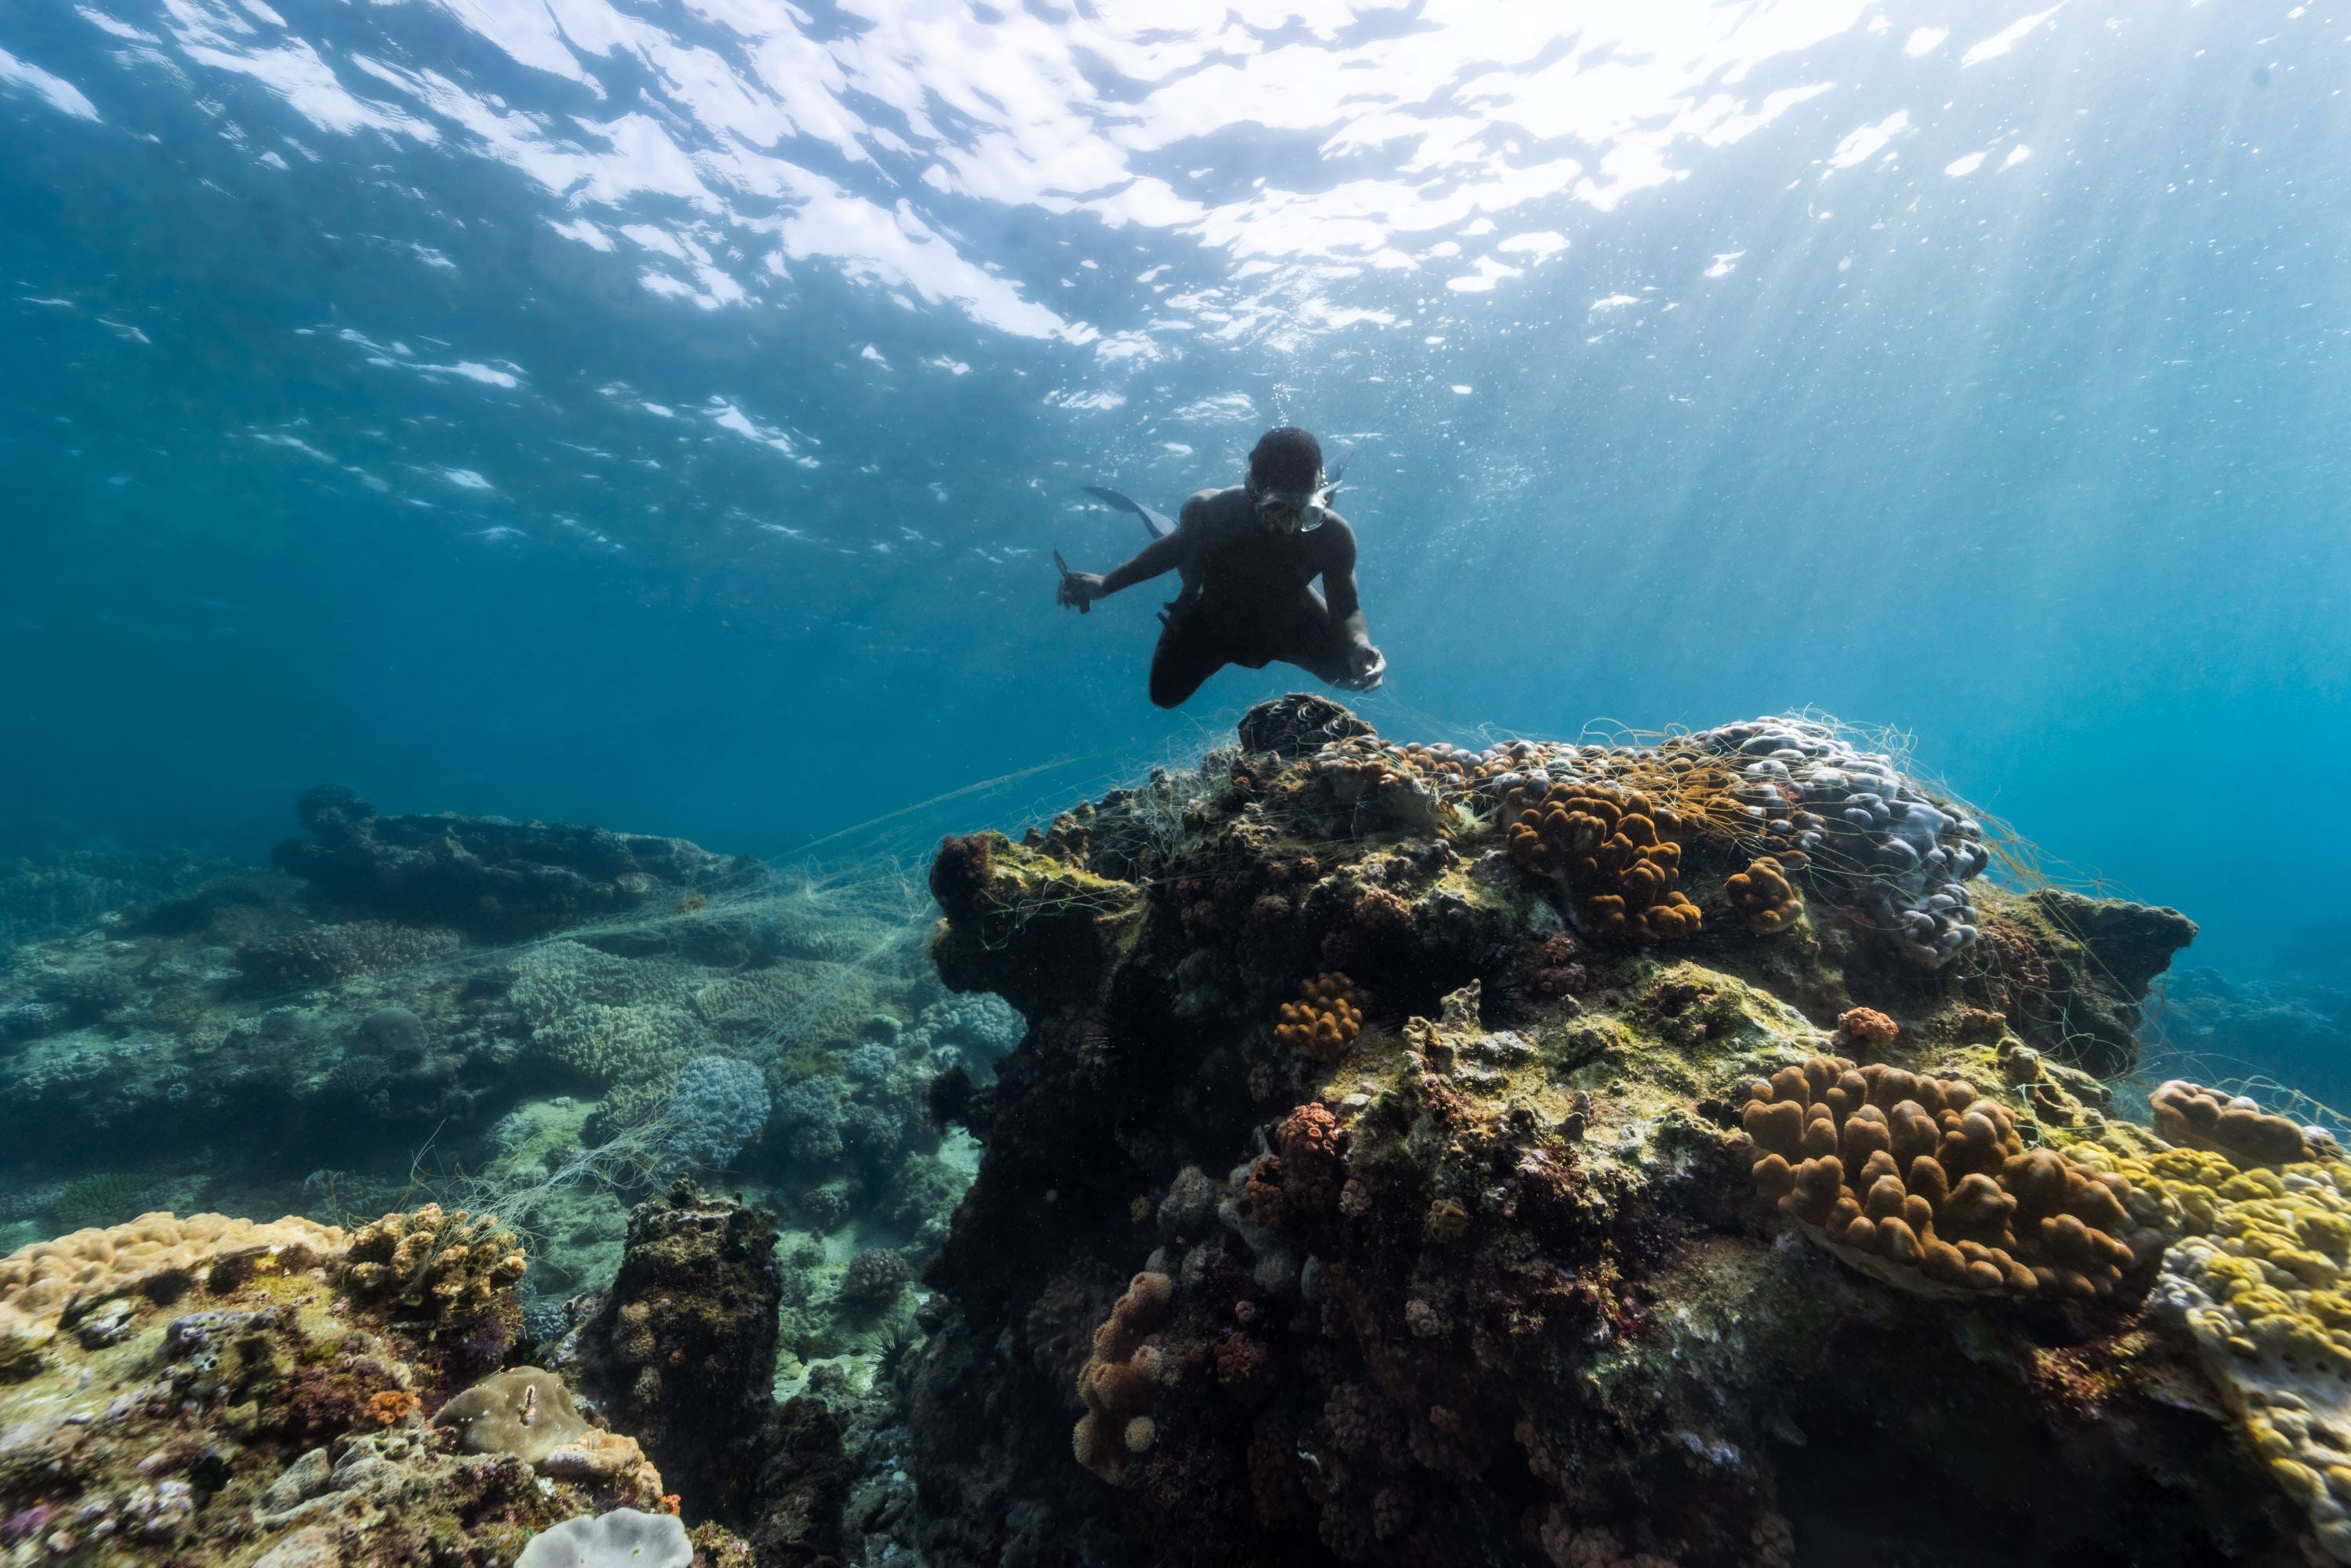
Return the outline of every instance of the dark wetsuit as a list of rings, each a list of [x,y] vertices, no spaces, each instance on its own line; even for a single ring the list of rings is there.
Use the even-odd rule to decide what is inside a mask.
[[[1200,492],[1184,503],[1176,530],[1103,580],[1109,592],[1175,568],[1182,574],[1183,590],[1166,609],[1150,674],[1150,699],[1162,708],[1178,706],[1227,663],[1255,670],[1277,660],[1298,665],[1329,684],[1345,684],[1357,674],[1369,652],[1354,579],[1356,541],[1349,524],[1334,516],[1317,529],[1290,534],[1261,522],[1248,490],[1238,486]],[[1311,585],[1320,576],[1329,598]]]

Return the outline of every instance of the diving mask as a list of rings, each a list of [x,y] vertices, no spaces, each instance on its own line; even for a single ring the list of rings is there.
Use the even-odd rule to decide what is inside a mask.
[[[1264,489],[1256,494],[1254,503],[1257,515],[1263,523],[1280,531],[1294,534],[1314,530],[1331,519],[1328,502],[1337,486],[1319,483],[1311,489]]]

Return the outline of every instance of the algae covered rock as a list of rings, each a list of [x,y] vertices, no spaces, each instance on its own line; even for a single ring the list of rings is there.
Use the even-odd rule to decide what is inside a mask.
[[[912,1427],[929,1561],[1071,1563],[1127,1549],[1170,1562],[1737,1565],[1822,1562],[2287,1563],[2332,1548],[2328,1457],[2249,1375],[2214,1375],[2210,1348],[2278,1303],[2248,1285],[2262,1268],[2316,1270],[2337,1239],[2322,1203],[2287,1236],[2259,1218],[2304,1177],[2255,1169],[2198,1209],[2084,1066],[2112,1071],[2145,985],[2193,928],[2169,912],[2011,892],[1981,882],[1994,847],[1974,814],[1822,726],[1773,719],[1628,746],[1396,746],[1324,699],[1294,697],[1251,711],[1237,748],[1073,810],[1027,836],[949,839],[934,870],[941,977],[1012,998],[1031,1026],[988,1090],[946,1096],[985,1142],[980,1173],[926,1277],[936,1333],[916,1365]],[[2276,1347],[2329,1320],[2315,1296],[2245,1343]],[[2209,1261],[2178,1245],[2191,1211],[2212,1215]],[[2268,1461],[2277,1443],[2304,1445],[2292,1475]]]
[[[585,1385],[625,1428],[638,1435],[695,1518],[745,1519],[761,1433],[770,1416],[783,1283],[772,1216],[728,1198],[705,1195],[686,1178],[632,1211],[618,1277],[587,1313],[575,1347]]]

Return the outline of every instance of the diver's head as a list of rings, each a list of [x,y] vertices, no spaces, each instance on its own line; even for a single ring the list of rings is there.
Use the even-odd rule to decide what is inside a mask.
[[[1250,453],[1247,490],[1253,498],[1259,517],[1269,526],[1289,532],[1303,532],[1322,525],[1328,514],[1323,510],[1327,497],[1320,444],[1311,434],[1299,427],[1280,426],[1266,432]]]

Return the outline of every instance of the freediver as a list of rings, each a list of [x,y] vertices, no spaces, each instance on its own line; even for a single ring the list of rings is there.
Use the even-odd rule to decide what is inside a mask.
[[[1305,429],[1284,426],[1268,431],[1253,447],[1244,485],[1198,492],[1186,500],[1175,522],[1113,492],[1089,488],[1098,497],[1139,515],[1156,537],[1133,559],[1105,575],[1073,571],[1063,565],[1057,602],[1086,613],[1096,601],[1176,570],[1183,586],[1160,614],[1164,624],[1150,669],[1149,697],[1160,708],[1178,707],[1226,664],[1257,670],[1276,660],[1297,665],[1333,686],[1367,693],[1380,686],[1386,661],[1368,638],[1355,580],[1356,538],[1349,524],[1328,506],[1338,479],[1325,477],[1320,443]]]

